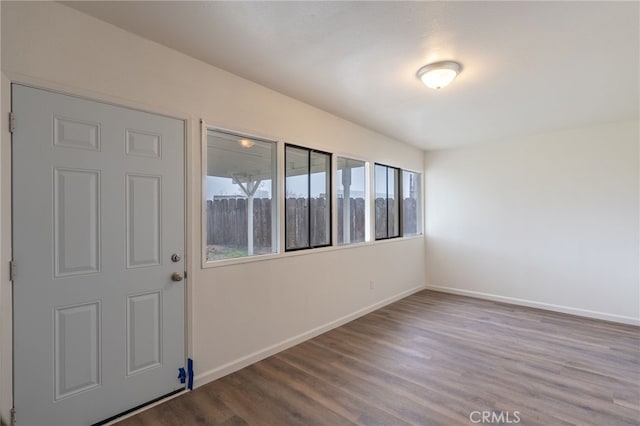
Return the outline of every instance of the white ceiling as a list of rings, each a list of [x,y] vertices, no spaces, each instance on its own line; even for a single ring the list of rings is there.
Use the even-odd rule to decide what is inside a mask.
[[[553,130],[639,118],[640,47],[640,2],[199,2],[84,2],[66,2],[65,4],[120,27],[389,136],[428,149],[434,149],[510,139]],[[424,87],[414,74],[422,65],[441,60],[461,61],[465,69],[450,87],[436,91]]]

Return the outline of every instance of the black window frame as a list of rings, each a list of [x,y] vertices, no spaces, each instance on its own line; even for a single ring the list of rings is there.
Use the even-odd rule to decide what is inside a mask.
[[[377,229],[375,229],[377,222],[374,217],[374,240],[377,241],[399,238],[403,237],[402,202],[402,170],[401,168],[375,162],[374,165],[374,194],[373,198],[374,204],[376,199],[375,183],[376,181],[375,176],[376,166],[383,167],[385,168],[385,177],[386,191],[384,201],[385,199],[386,215],[386,237],[377,237]],[[398,218],[398,235],[389,236],[389,230],[392,224],[390,223],[389,204],[389,169],[397,171],[397,192],[394,201],[397,206],[398,210],[397,214]],[[374,215],[375,217],[375,208],[374,210]]]
[[[284,189],[283,193],[284,201],[284,225],[285,235],[283,243],[284,252],[291,252],[318,248],[329,247],[333,245],[333,158],[333,154],[329,152],[289,143],[285,143],[284,150]],[[290,147],[296,149],[307,151],[307,168],[308,166],[307,179],[308,190],[307,195],[307,205],[308,245],[305,247],[298,247],[288,248],[286,235],[288,222],[288,214],[286,206],[287,198],[287,148]],[[329,167],[327,171],[328,183],[327,192],[325,195],[328,205],[329,216],[328,243],[320,245],[312,245],[311,218],[311,157],[312,153],[327,155],[329,159]]]

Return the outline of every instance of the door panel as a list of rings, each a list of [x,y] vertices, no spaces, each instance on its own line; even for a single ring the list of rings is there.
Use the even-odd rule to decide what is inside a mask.
[[[126,233],[127,255],[127,265],[128,269],[156,265],[160,265],[161,219],[160,199],[161,189],[161,176],[145,176],[126,174],[126,214],[127,220]]]
[[[100,319],[100,301],[55,309],[54,350],[54,384],[56,401],[100,385],[100,373],[102,369],[100,361],[101,347],[100,332],[101,328]]]
[[[134,374],[159,365],[161,361],[160,356],[162,348],[160,328],[162,313],[161,293],[159,291],[140,295],[128,296],[127,329],[128,336],[127,343],[127,375]]]
[[[14,286],[14,396],[18,425],[79,425],[95,423],[184,387],[177,379],[178,368],[184,365],[184,282],[172,282],[171,275],[184,269],[184,122],[175,119],[18,85],[12,87],[12,106],[17,125],[13,138],[13,209],[15,277]],[[179,262],[171,262],[173,252],[182,255]]]
[[[55,269],[54,278],[72,275],[94,273],[99,272],[100,254],[100,195],[100,171],[64,169],[55,168],[53,173],[54,189],[54,249]]]

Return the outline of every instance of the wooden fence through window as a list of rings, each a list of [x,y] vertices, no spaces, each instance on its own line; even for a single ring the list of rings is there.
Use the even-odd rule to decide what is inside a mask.
[[[247,198],[222,198],[207,201],[206,215],[207,245],[211,246],[216,245],[237,248],[247,247]],[[272,247],[272,200],[267,198],[255,198],[253,208],[254,232],[254,245],[257,249]],[[285,235],[288,240],[300,242],[308,238],[307,233],[309,216],[304,198],[287,198],[286,203],[287,215],[289,219]],[[330,218],[329,206],[323,198],[311,198],[312,217],[311,240],[314,245],[328,241],[327,234],[331,230],[327,222]],[[362,242],[365,238],[365,202],[363,198],[350,198],[350,226],[351,242]],[[415,234],[417,229],[417,218],[416,199],[406,198],[403,203],[403,226],[405,234]],[[338,243],[342,243],[343,227],[343,211],[344,199],[338,198],[337,217]],[[384,199],[377,199],[373,220],[380,221],[386,215]]]

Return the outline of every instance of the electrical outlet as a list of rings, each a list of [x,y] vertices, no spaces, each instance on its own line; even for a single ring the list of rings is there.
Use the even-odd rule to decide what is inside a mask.
[[[370,290],[371,290],[375,289],[375,284],[373,280],[370,280],[369,282],[369,286]]]

